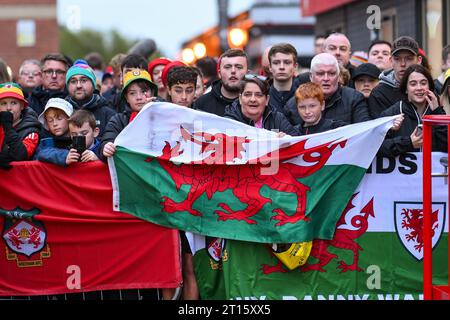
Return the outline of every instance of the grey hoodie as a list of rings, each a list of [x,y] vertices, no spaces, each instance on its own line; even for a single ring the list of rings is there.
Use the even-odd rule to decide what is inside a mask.
[[[380,82],[378,83],[383,83],[393,88],[399,88],[400,84],[399,83],[395,78],[393,69],[388,69],[390,70],[386,70],[381,73],[380,72],[379,78]]]
[[[399,89],[399,82],[395,78],[393,69],[382,71],[379,77],[380,81],[378,85],[372,90],[371,94],[368,99],[368,103],[370,116],[374,119],[379,117],[381,112],[382,112],[397,102],[405,98],[405,94],[401,93]]]

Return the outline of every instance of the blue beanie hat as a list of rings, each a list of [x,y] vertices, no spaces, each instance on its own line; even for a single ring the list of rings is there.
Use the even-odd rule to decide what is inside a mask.
[[[94,89],[96,88],[96,77],[92,69],[85,60],[79,59],[74,62],[74,63],[72,67],[67,71],[66,78],[66,84],[67,86],[70,79],[70,78],[76,75],[81,75],[85,76],[90,79],[93,85]]]

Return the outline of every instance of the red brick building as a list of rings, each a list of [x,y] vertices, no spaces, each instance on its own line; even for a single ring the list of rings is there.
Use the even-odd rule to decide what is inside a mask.
[[[23,60],[31,58],[40,59],[46,54],[50,52],[57,52],[59,49],[59,41],[56,0],[0,0],[0,30],[2,30],[2,35],[0,38],[0,56],[12,69],[14,75],[17,75],[19,67]]]

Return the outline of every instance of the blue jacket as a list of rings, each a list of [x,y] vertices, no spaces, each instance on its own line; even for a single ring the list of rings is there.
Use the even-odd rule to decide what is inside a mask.
[[[60,166],[67,167],[66,160],[67,156],[72,145],[72,141],[69,137],[63,138],[49,137],[41,140],[37,150],[35,154],[35,159],[44,162],[52,163]],[[98,156],[100,142],[98,139],[95,139],[94,144],[88,149],[92,151]]]

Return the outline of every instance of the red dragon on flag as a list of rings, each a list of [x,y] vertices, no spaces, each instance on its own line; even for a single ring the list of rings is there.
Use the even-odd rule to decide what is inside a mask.
[[[306,193],[310,188],[296,180],[310,175],[322,168],[328,160],[336,147],[345,147],[346,141],[331,142],[309,148],[305,147],[308,140],[303,140],[286,148],[282,148],[276,153],[270,153],[257,159],[255,164],[237,165],[225,165],[243,157],[240,152],[245,151],[245,145],[251,141],[245,137],[229,136],[223,133],[213,134],[202,132],[190,133],[181,126],[181,136],[184,141],[188,141],[201,146],[201,153],[207,155],[203,160],[185,164],[178,165],[170,161],[182,154],[181,145],[179,140],[173,148],[167,140],[161,154],[158,158],[159,163],[170,175],[179,191],[182,185],[190,185],[191,187],[187,196],[183,201],[177,202],[166,196],[162,196],[163,211],[171,214],[177,212],[186,211],[195,216],[203,216],[202,212],[193,208],[193,204],[205,192],[209,200],[217,192],[222,192],[231,189],[236,198],[247,205],[246,209],[236,210],[225,203],[219,203],[220,209],[214,212],[218,217],[218,221],[234,220],[243,221],[249,224],[258,224],[253,218],[267,203],[272,203],[271,199],[263,196],[260,191],[265,186],[281,192],[295,193],[298,200],[295,214],[289,215],[280,208],[272,210],[277,214],[270,218],[278,221],[275,226],[282,226],[288,223],[294,223],[300,220],[309,221],[305,214],[306,206]],[[272,175],[261,175],[263,168],[267,168],[270,160],[280,161],[279,167]],[[310,166],[300,165],[281,161],[294,156],[302,156],[304,162],[311,164]],[[146,158],[149,163],[154,158]],[[195,166],[201,164],[208,164],[203,166]]]

